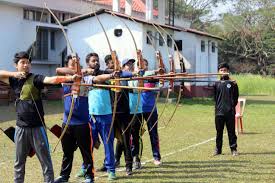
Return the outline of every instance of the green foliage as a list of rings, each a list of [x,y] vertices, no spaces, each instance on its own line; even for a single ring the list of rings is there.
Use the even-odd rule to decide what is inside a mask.
[[[222,62],[227,62],[231,64],[238,64],[236,65],[244,64],[248,66],[248,68],[236,67],[236,72],[247,72],[256,73],[264,75],[271,74],[275,74],[275,70],[271,67],[275,62],[274,58],[275,52],[275,9],[274,2],[272,5],[272,0],[238,0],[232,12],[223,15],[223,19],[210,26],[209,31],[222,37],[225,39],[219,45],[219,60]]]
[[[245,74],[241,74],[237,75],[233,75],[232,78],[232,79],[237,81],[239,88],[240,95],[260,95],[275,96],[275,77],[267,76],[264,77],[259,75]]]

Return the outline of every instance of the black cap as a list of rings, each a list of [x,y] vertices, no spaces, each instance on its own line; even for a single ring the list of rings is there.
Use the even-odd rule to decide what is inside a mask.
[[[224,63],[221,63],[218,65],[218,69],[225,68],[227,68],[229,70],[230,67],[229,66],[227,63],[223,62]]]
[[[110,54],[108,55],[106,55],[104,59],[105,63],[108,64],[110,59],[111,61],[112,59],[112,58]]]

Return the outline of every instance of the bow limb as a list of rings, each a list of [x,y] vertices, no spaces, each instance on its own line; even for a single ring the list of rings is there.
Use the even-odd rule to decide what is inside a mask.
[[[179,105],[180,101],[183,88],[183,87],[181,84],[180,87],[178,97],[175,108],[174,109],[172,113],[172,114],[169,119],[165,125],[166,128],[170,122],[173,118]],[[177,45],[175,41],[171,35],[163,28],[160,26],[159,26],[162,31],[163,31],[168,35],[173,42],[175,47],[176,47],[178,60],[180,60],[179,50]],[[174,65],[173,63],[172,70],[173,68],[175,72],[175,70]],[[174,61],[172,62],[174,63]]]
[[[70,123],[73,112],[75,101],[79,94],[80,90],[80,86],[74,84],[80,84],[81,80],[81,77],[74,82],[74,83],[71,88],[73,94],[71,103],[70,110],[66,123],[60,136],[57,143],[53,149],[53,151],[54,153],[56,149],[60,142],[64,136],[67,130]],[[50,9],[47,5],[48,4],[44,3],[45,8],[48,10],[60,27],[66,40],[67,44],[68,45],[72,55],[73,55],[73,60],[77,63],[75,64],[76,68],[73,70],[75,70],[77,74],[81,74],[80,65],[79,61],[75,53],[69,40],[66,32],[63,25],[61,23],[56,16]]]
[[[132,32],[129,27],[126,23],[126,22],[119,18],[119,19],[125,26],[129,32],[133,41],[136,51],[137,56],[138,64],[139,69],[144,69],[144,63],[141,50],[137,48],[137,46],[136,41]],[[136,117],[137,111],[138,111],[141,99],[141,90],[138,90],[138,98],[137,103],[136,105],[134,114],[128,125],[124,131],[121,133],[124,134],[126,132],[134,121]],[[138,83],[138,87],[143,87],[144,85],[144,84],[143,80],[139,80]],[[111,11],[112,16],[118,17],[112,12]]]
[[[165,68],[160,52],[161,51],[157,51],[156,47],[152,38],[146,31],[145,33],[146,35],[150,41],[152,46],[154,49],[156,54],[154,55],[156,55],[159,71],[161,71],[160,74],[164,74]],[[157,93],[155,100],[155,102],[151,112],[148,117],[146,121],[148,123],[149,120],[151,119],[152,115],[154,112],[157,106],[158,101],[160,96],[160,89]],[[160,79],[160,86],[162,87],[164,84],[164,80]],[[134,22],[137,23],[132,17],[128,17]],[[155,126],[155,124],[156,124],[158,120],[157,120],[153,126]]]
[[[118,60],[116,52],[112,50],[111,44],[106,32],[106,31],[102,23],[96,13],[95,11],[94,14],[103,31],[108,44],[111,55],[111,57],[114,63],[114,71],[119,71],[120,69],[120,64]],[[110,130],[108,134],[107,140],[107,144],[110,138],[112,131],[115,120],[116,112],[117,111],[118,95],[120,91],[119,89],[115,89],[115,94],[113,108],[112,120]],[[120,85],[120,81],[115,81],[115,85],[118,86]]]
[[[164,36],[157,26],[153,23],[151,23],[153,26],[157,31],[162,38],[166,46],[166,50],[168,55],[170,67],[170,73],[173,72],[174,72],[172,65],[173,62],[171,62],[172,57],[169,50],[167,42]],[[158,121],[160,121],[161,118],[164,113],[166,106],[167,108],[168,100],[170,95],[173,90],[174,86],[174,82],[173,79],[170,79],[168,91],[165,101],[165,103],[161,113],[160,114]]]

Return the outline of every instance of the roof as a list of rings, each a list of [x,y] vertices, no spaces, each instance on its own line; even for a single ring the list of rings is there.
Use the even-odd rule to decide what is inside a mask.
[[[106,13],[112,15],[113,14],[119,17],[129,20],[134,21],[131,19],[133,19],[137,22],[145,24],[152,25],[152,23],[147,21],[146,20],[134,17],[121,13],[115,12],[105,9],[100,9],[100,10],[93,12],[74,17],[63,22],[61,23],[65,26],[79,21],[92,17],[93,17],[96,15],[98,15]],[[173,26],[163,24],[155,23],[154,21],[154,24],[156,24],[164,28],[165,28],[180,32],[188,32],[203,36],[205,36],[217,39],[223,40],[222,38],[211,34],[193,29],[189,28],[185,28]]]
[[[143,0],[132,0],[132,10],[136,12],[143,13],[145,13],[146,9],[146,6]],[[108,6],[112,7],[112,1],[114,0],[95,0],[94,3],[96,4]],[[124,0],[120,1],[120,8],[125,9],[125,1],[127,0]],[[153,10],[153,14],[154,16],[158,16],[158,10],[154,9]]]
[[[96,13],[96,15],[100,15],[106,13],[111,15],[113,14],[119,17],[130,20],[133,19],[137,22],[146,24],[151,25],[153,24],[143,19],[138,18],[130,16],[125,14],[112,11],[105,9],[100,9],[100,10],[93,12],[92,12],[78,16],[72,18],[62,22],[62,26],[63,25],[65,26],[88,18],[93,17],[94,17]],[[153,23],[162,26],[164,28],[173,29],[171,30],[179,31],[183,31],[181,30],[183,29],[172,26],[161,24]]]

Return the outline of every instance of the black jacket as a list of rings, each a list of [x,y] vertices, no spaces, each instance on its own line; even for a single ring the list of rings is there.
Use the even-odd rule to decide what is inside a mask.
[[[216,82],[214,86],[214,90],[215,110],[215,115],[235,115],[235,106],[237,105],[238,101],[239,94],[238,87],[237,83],[235,81],[227,80],[222,80],[217,82]]]

